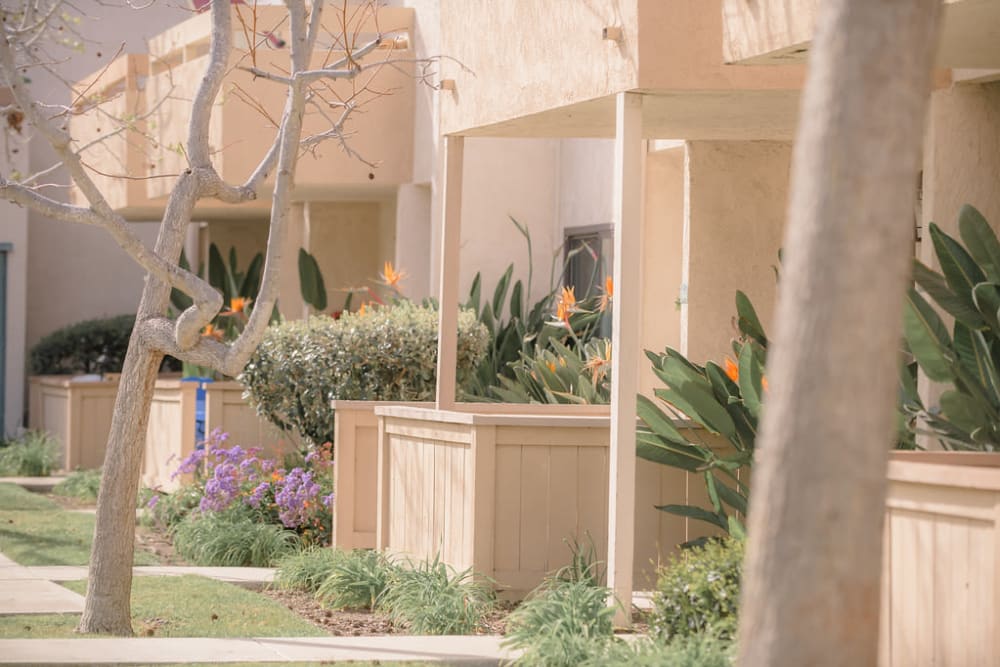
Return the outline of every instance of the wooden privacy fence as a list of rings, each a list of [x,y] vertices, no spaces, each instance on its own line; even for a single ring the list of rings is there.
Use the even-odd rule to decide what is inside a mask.
[[[340,549],[376,548],[377,491],[378,475],[377,459],[378,445],[378,419],[375,413],[376,408],[392,406],[420,406],[429,404],[385,401],[336,401],[331,402],[335,412],[334,486],[335,496],[333,519],[333,545]]]
[[[70,376],[34,376],[29,379],[29,427],[49,432],[60,444],[60,466],[66,470],[100,467],[103,463],[118,386],[118,376],[110,374],[100,381],[74,381]],[[142,481],[148,486],[171,490],[183,480],[170,480],[177,465],[196,448],[195,426],[197,382],[185,382],[175,377],[159,378],[155,385],[143,458]],[[297,446],[297,440],[256,415],[255,411],[242,398],[243,387],[237,382],[205,382],[205,434],[218,427],[230,434],[229,444],[263,447],[265,455],[278,457]]]
[[[1000,665],[1000,458],[996,453],[897,452],[892,455],[888,470],[888,490],[883,563],[880,663],[881,667],[916,667],[935,665]]]
[[[567,541],[592,542],[601,561],[607,552],[610,415],[608,406],[470,405],[451,411],[409,407],[381,407],[374,410],[379,417],[379,460],[377,546],[404,557],[423,559],[439,554],[444,561],[459,569],[471,568],[494,579],[508,596],[520,597],[572,559]],[[714,532],[709,525],[656,511],[654,505],[698,501],[691,490],[702,487],[702,479],[665,466],[640,461],[637,470],[636,543],[634,563],[637,586],[649,586],[657,564],[681,542]]]
[[[46,431],[60,443],[59,467],[68,470],[79,468],[96,468],[102,466],[118,384],[117,380],[87,381],[75,381],[69,376],[31,376],[29,380],[29,428]]]

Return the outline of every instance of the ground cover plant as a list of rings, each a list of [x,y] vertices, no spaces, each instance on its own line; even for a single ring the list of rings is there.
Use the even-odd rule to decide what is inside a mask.
[[[94,527],[94,517],[88,514],[65,511],[51,500],[12,484],[0,484],[0,552],[23,565],[88,565]],[[133,561],[138,565],[156,564],[157,560],[153,555],[137,549]]]
[[[0,442],[0,476],[49,476],[59,461],[59,452],[58,443],[49,435],[40,431],[29,431],[16,438]]]
[[[313,546],[282,557],[276,564],[276,571],[274,586],[280,590],[316,593],[327,578],[334,566],[342,557],[343,552],[335,549]]]
[[[101,477],[101,469],[78,469],[69,474],[65,479],[54,486],[52,492],[56,495],[83,501],[96,501],[99,490]]]
[[[660,572],[654,597],[654,610],[650,619],[650,627],[653,635],[666,642],[679,637],[708,634],[726,642],[735,638],[744,551],[744,540],[729,538],[724,540],[716,539],[707,541],[703,545],[681,550]]]
[[[177,637],[323,636],[328,633],[300,618],[280,604],[260,594],[230,584],[196,576],[166,577],[139,576],[134,579],[132,595],[132,620],[138,636]],[[79,620],[79,614],[52,614],[48,615],[0,616],[0,638],[70,638],[83,636],[74,632]],[[68,588],[82,594],[87,586],[84,580],[63,584]]]
[[[191,475],[191,481],[170,494],[152,492],[145,504],[144,522],[164,529],[173,539],[179,554],[193,564],[269,566],[301,546],[327,546],[330,540],[332,492],[331,455],[329,447],[311,451],[298,466],[287,469],[276,460],[260,456],[260,449],[227,444],[228,435],[218,430],[212,433],[203,447],[195,451],[180,464],[174,475]]]
[[[326,604],[335,609],[374,609],[379,602],[387,599],[386,594],[387,589],[396,582],[401,575],[400,568],[382,553],[374,550],[357,549],[347,552],[338,551],[339,557],[334,559],[325,579],[321,583],[316,590],[317,597]]]

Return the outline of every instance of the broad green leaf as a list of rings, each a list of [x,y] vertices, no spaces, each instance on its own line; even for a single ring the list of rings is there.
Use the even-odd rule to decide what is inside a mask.
[[[724,530],[728,531],[729,526],[728,519],[724,516],[720,516],[702,508],[686,505],[671,504],[669,505],[655,506],[656,509],[672,514],[705,522],[715,525]]]
[[[920,366],[931,380],[942,382],[951,381],[953,377],[952,362],[955,358],[946,328],[934,309],[914,290],[910,288],[904,314],[904,333],[907,344]]]
[[[738,290],[736,294],[736,305],[738,317],[738,327],[741,332],[747,336],[756,340],[762,345],[767,346],[767,338],[752,303],[745,293]]]
[[[704,473],[704,476],[709,499],[712,504],[713,508],[718,515],[725,516],[725,512],[718,494],[715,477],[710,470]]]
[[[492,302],[493,313],[499,322],[502,317],[504,305],[508,288],[512,276],[514,265],[510,264],[496,286]]]
[[[976,401],[966,395],[953,390],[944,392],[940,397],[940,403],[942,411],[949,420],[964,431],[971,433],[986,423],[986,415],[980,408]]]
[[[932,223],[929,226],[932,241],[945,278],[947,283],[959,298],[967,301],[969,305],[975,306],[972,302],[972,290],[975,285],[985,281],[985,275],[967,251],[954,239],[941,230],[936,224]]]
[[[253,258],[248,266],[247,271],[239,286],[239,296],[248,297],[256,297],[259,292],[264,262],[264,257],[262,253],[257,253]]]
[[[510,300],[510,318],[524,318],[523,307],[523,284],[519,279],[515,284],[513,288]]]
[[[959,233],[967,249],[992,282],[1000,283],[1000,244],[995,233],[980,212],[973,206],[966,204],[960,210],[958,220]]]
[[[754,356],[752,346],[748,344],[743,346],[738,360],[739,374],[739,386],[745,407],[755,419],[759,417],[761,405],[762,385],[762,374],[760,366]]]
[[[747,499],[720,480],[715,481],[716,492],[721,500],[728,505],[741,514],[746,515],[747,511]]]
[[[979,331],[973,331],[972,337],[976,362],[977,373],[983,386],[989,390],[993,397],[994,406],[1000,406],[1000,372],[993,361],[993,355],[983,333]]]
[[[948,284],[943,276],[932,270],[918,260],[914,260],[913,269],[913,278],[918,285],[943,309],[957,319],[973,327],[978,328],[984,325],[983,317],[974,302],[970,303],[969,299],[957,295]]]
[[[984,321],[992,328],[995,333],[1000,333],[1000,322],[998,322],[998,311],[1000,311],[1000,285],[992,282],[984,282],[976,285],[973,289],[973,300],[976,307],[981,314]]]
[[[306,303],[318,311],[325,311],[327,307],[327,295],[321,271],[315,258],[304,249],[300,247],[298,255],[298,267],[300,283],[301,296]]]
[[[223,295],[224,303],[228,306],[233,295],[228,283],[227,274],[227,270],[222,256],[216,244],[212,243],[209,247],[208,272],[208,276],[210,285],[221,291]]]
[[[466,304],[466,308],[474,311],[477,317],[480,315],[481,289],[481,273],[477,272],[473,280],[470,292],[469,298]]]
[[[678,444],[684,444],[688,442],[675,427],[672,422],[655,403],[643,394],[637,394],[637,415],[650,429],[662,438]]]
[[[650,432],[639,429],[637,433],[637,444],[636,455],[645,460],[678,468],[693,473],[697,472],[706,464],[705,452],[695,447],[687,446],[682,446],[667,442]]]
[[[731,515],[727,517],[729,526],[728,529],[729,535],[738,540],[745,540],[747,536],[746,529],[744,523],[734,516]]]

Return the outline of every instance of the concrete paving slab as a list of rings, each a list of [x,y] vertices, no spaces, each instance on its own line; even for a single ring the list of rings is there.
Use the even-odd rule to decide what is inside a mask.
[[[45,493],[51,492],[55,485],[65,480],[66,476],[50,476],[48,477],[0,477],[0,483],[7,483],[16,484],[32,492]]]
[[[321,661],[348,660],[370,661],[379,660],[414,660],[471,665],[497,665],[499,661],[515,658],[517,653],[500,648],[501,637],[493,636],[431,637],[383,636],[373,637],[288,638],[221,639],[211,638],[136,638],[20,639],[0,640],[0,664],[44,664],[49,665],[108,664],[162,664],[192,662],[228,663],[235,662],[282,662],[290,660]]]
[[[510,660],[517,656],[514,652],[501,648],[502,636],[404,636],[394,635],[369,637],[340,637],[269,639],[259,639],[261,645],[275,651],[285,660],[310,661],[442,661],[452,664],[495,665],[501,660]]]
[[[135,576],[174,576],[193,575],[211,578],[247,588],[256,589],[263,588],[274,580],[275,572],[273,568],[233,567],[162,566],[137,566],[132,569]],[[88,570],[87,566],[33,566],[27,568],[30,578],[44,579],[59,582],[82,580],[87,577]],[[0,569],[0,580],[4,577]]]
[[[274,652],[264,648],[252,639],[215,639],[209,638],[187,639],[155,638],[71,638],[73,639],[0,640],[0,664],[34,665],[123,664],[162,664],[192,662],[248,662],[281,660]]]
[[[0,582],[0,615],[64,613],[82,613],[84,606],[84,597],[50,581],[35,579],[8,579]]]

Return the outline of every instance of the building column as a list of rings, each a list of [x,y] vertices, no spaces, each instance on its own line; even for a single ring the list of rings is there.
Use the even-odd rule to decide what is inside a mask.
[[[443,154],[444,164],[444,176],[441,183],[442,215],[438,294],[439,314],[436,404],[437,409],[452,409],[455,403],[456,385],[458,295],[460,260],[462,185],[464,154],[464,136],[450,136],[445,138]]]
[[[629,627],[633,588],[633,559],[635,547],[636,397],[639,387],[638,371],[640,340],[642,201],[643,162],[642,141],[642,95],[634,93],[618,93],[616,103],[616,121],[614,191],[614,283],[612,363],[608,549],[608,584],[621,607],[616,611],[615,625]]]

